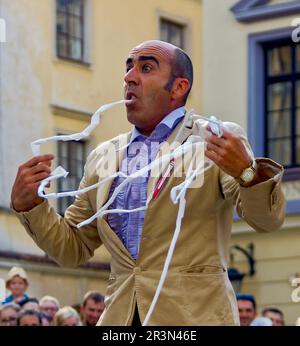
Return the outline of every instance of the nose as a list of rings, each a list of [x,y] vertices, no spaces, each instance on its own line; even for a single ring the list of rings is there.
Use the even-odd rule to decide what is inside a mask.
[[[125,84],[129,85],[130,84],[132,83],[137,85],[139,82],[139,75],[136,67],[131,67],[133,68],[129,69],[127,73],[125,74],[124,79]]]
[[[93,319],[94,319],[98,320],[99,316],[98,312],[96,310],[95,313],[94,311],[92,315]]]

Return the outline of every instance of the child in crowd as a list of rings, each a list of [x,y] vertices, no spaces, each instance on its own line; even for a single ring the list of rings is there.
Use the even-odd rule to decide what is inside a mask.
[[[13,267],[9,272],[7,277],[6,284],[6,288],[11,291],[11,295],[7,296],[3,303],[3,304],[13,302],[19,304],[23,304],[21,303],[29,298],[27,294],[25,293],[26,291],[28,286],[28,282],[27,275],[24,269],[20,267]]]

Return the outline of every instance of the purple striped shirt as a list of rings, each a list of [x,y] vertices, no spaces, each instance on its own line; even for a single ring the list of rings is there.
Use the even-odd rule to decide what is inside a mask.
[[[158,153],[160,146],[167,138],[178,123],[183,118],[185,111],[185,107],[180,107],[167,115],[156,127],[149,137],[144,136],[135,128],[134,128],[129,145],[127,149],[127,154],[122,161],[119,170],[127,175],[131,174],[149,164],[153,161]],[[145,214],[145,210],[131,213],[124,213],[108,214],[108,222],[110,226],[116,233],[132,256],[136,260],[138,256],[140,243],[144,221]],[[150,171],[143,176],[133,180],[131,183],[126,185],[122,191],[120,191],[115,200],[111,205],[109,209],[127,209],[131,210],[145,206],[147,198],[147,189]],[[110,190],[109,199],[115,188],[121,184],[125,178],[121,177],[117,177],[113,182]]]

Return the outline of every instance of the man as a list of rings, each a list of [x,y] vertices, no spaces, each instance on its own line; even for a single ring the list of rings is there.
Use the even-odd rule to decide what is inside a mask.
[[[18,317],[17,321],[17,325],[20,326],[42,326],[42,321],[40,312],[39,312],[35,310],[21,310]]]
[[[17,319],[19,310],[20,312],[20,307],[18,304],[11,302],[12,303],[7,303],[2,305],[2,307],[0,304],[0,326],[16,326],[17,324]]]
[[[284,315],[282,311],[280,309],[272,307],[267,307],[262,311],[262,315],[263,317],[267,317],[272,321],[272,325],[275,326],[284,326],[285,324],[284,319]]]
[[[31,297],[33,298],[29,298],[23,301],[18,305],[20,305],[22,310],[33,310],[39,312],[40,312],[39,302],[37,298]]]
[[[238,294],[237,297],[238,308],[240,321],[240,325],[243,326],[250,326],[251,323],[255,318],[257,314],[256,307],[256,302],[254,296],[249,294]]]
[[[84,297],[83,302],[80,308],[80,313],[82,317],[83,325],[90,326],[95,326],[97,323],[105,307],[104,304],[104,298],[100,293],[93,291],[89,292],[87,292]]]
[[[60,309],[60,305],[59,301],[55,297],[49,296],[45,295],[47,296],[42,297],[40,301],[39,302],[39,307],[41,312],[46,314],[49,318],[49,320],[52,324],[55,315],[58,310]]]
[[[150,325],[238,325],[239,321],[235,295],[227,275],[227,259],[232,221],[232,209],[235,204],[239,213],[254,229],[260,232],[268,232],[279,228],[284,220],[284,201],[280,186],[282,167],[269,159],[252,160],[248,143],[241,129],[236,124],[231,124],[237,135],[225,130],[221,139],[212,134],[208,137],[205,155],[215,163],[205,174],[202,187],[189,189],[186,195],[186,207],[180,234],[166,280],[155,308],[149,322]],[[111,214],[77,230],[76,225],[92,216],[107,200],[124,179],[122,175],[105,183],[95,190],[79,195],[66,212],[64,218],[57,215],[47,202],[37,196],[39,181],[49,176],[52,155],[43,155],[34,158],[20,166],[12,192],[12,206],[28,233],[40,247],[59,263],[66,266],[76,266],[87,261],[98,247],[103,243],[112,255],[111,270],[105,301],[105,309],[99,321],[100,325],[129,325],[143,322],[155,293],[176,224],[178,205],[171,203],[170,192],[172,187],[183,182],[185,177],[171,176],[156,196],[150,202],[146,211],[142,210],[133,213]],[[99,173],[107,161],[104,156],[108,145],[114,145],[116,154],[123,153],[116,169],[126,174],[133,166],[139,168],[152,161],[159,153],[175,140],[178,145],[185,142],[192,134],[196,135],[207,126],[207,122],[186,119],[184,106],[193,82],[193,69],[190,59],[183,51],[172,45],[161,41],[147,41],[134,48],[127,59],[124,87],[128,120],[135,126],[132,133],[121,135],[95,149],[88,158],[80,189],[95,183],[103,178]],[[146,175],[131,182],[119,194],[111,208],[134,209],[145,206],[147,198],[156,185],[158,177]],[[175,173],[183,161],[177,160],[173,164]],[[119,148],[124,141],[130,143],[127,148]],[[140,150],[134,150],[137,142],[143,144]]]

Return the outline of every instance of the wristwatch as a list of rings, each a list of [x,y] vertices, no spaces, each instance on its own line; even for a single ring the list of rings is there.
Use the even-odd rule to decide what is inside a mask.
[[[253,160],[251,166],[243,170],[241,174],[236,180],[242,186],[251,182],[254,178],[256,174],[257,169],[257,165],[255,160]]]

